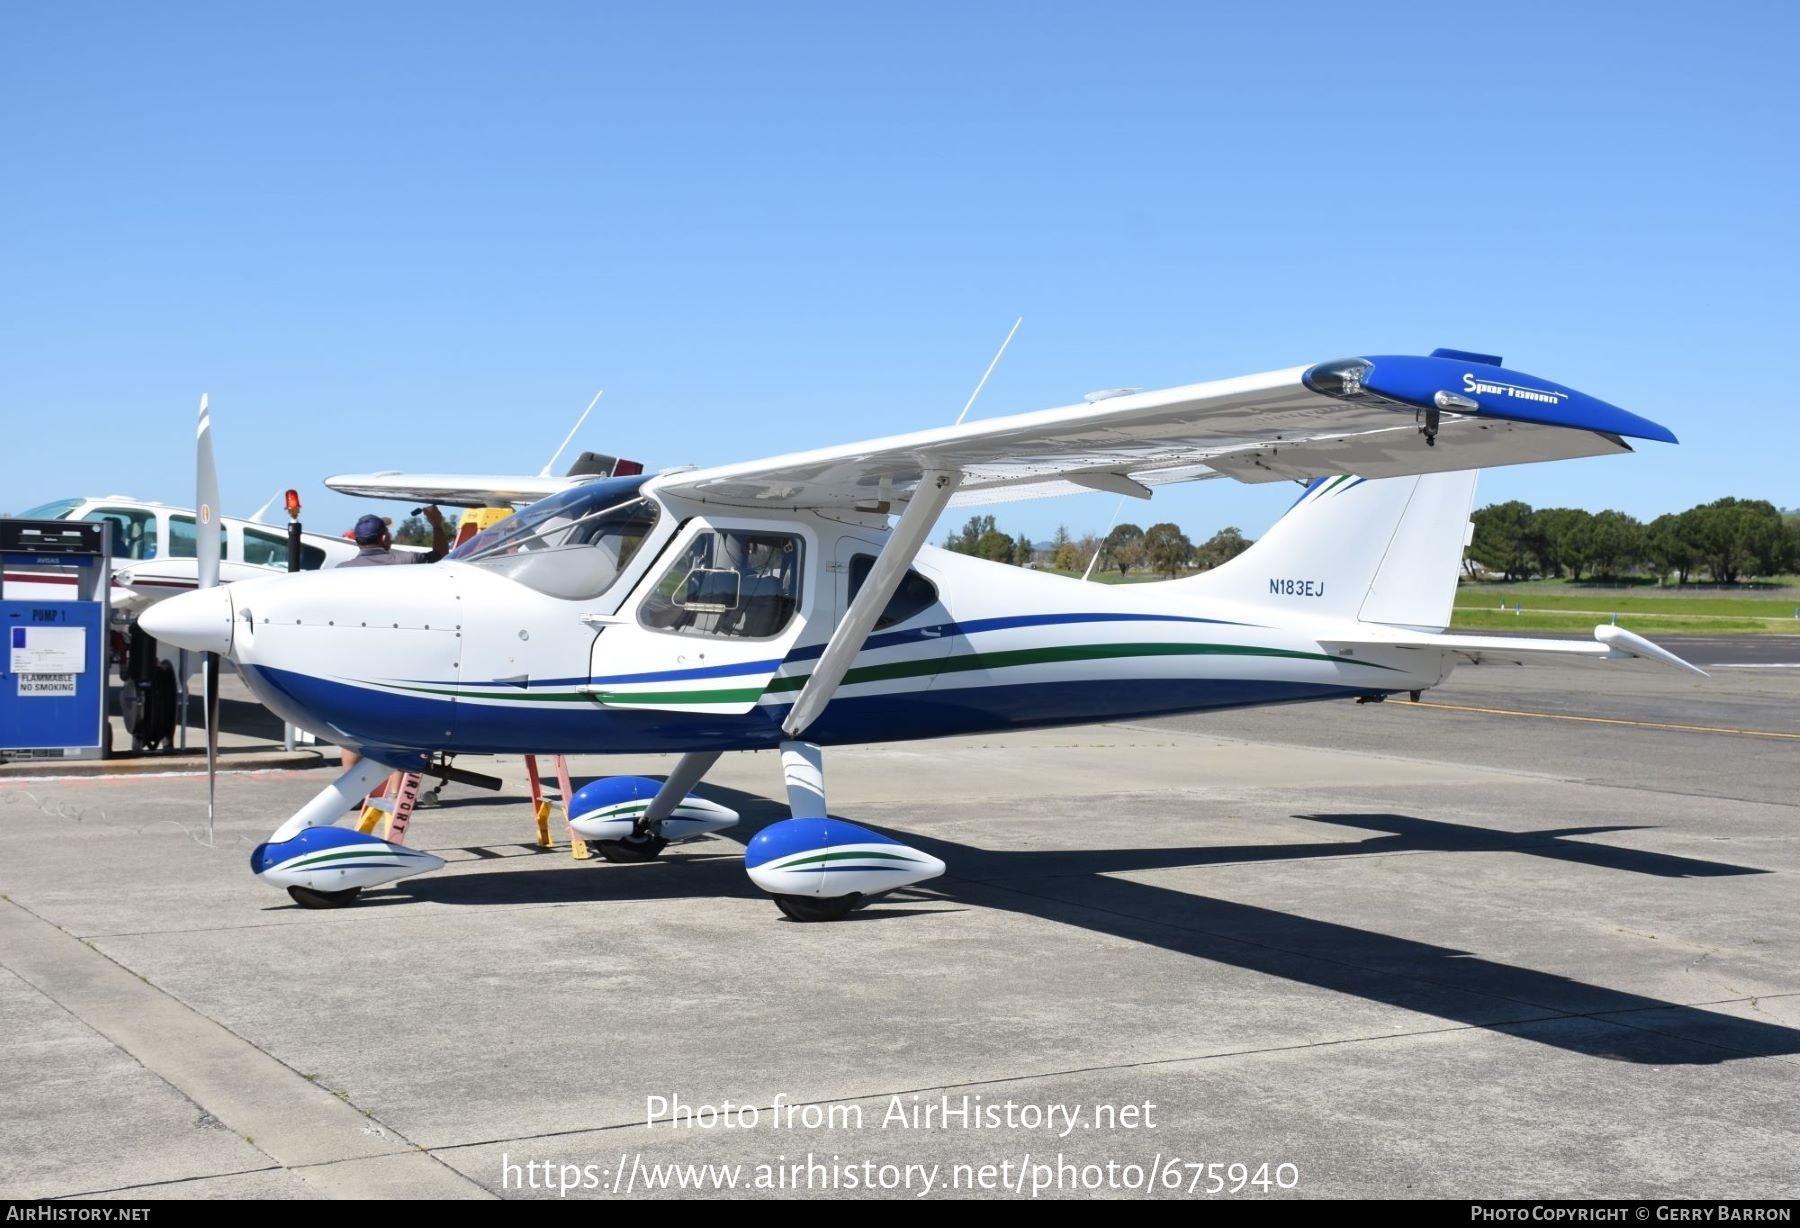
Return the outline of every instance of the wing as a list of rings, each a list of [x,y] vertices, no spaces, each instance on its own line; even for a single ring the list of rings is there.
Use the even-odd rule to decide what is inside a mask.
[[[380,473],[339,475],[325,479],[329,489],[351,496],[463,507],[499,507],[523,505],[555,493],[584,478],[561,476],[423,474],[386,471]]]
[[[1154,485],[1219,476],[1257,483],[1346,473],[1371,478],[1478,468],[1631,451],[1625,436],[1675,442],[1666,428],[1559,384],[1502,368],[1495,357],[1440,350],[1427,357],[1359,358],[1150,392],[745,463],[664,475],[650,484],[656,492],[735,506],[897,510],[927,468],[960,472],[957,500],[966,503],[1035,497],[1091,489],[1147,495]]]
[[[1226,477],[1224,472],[1203,463],[1159,469],[1128,470],[1120,481],[1115,481],[1113,474],[1097,475],[1080,474],[1073,478],[1039,480],[1009,485],[991,485],[960,492],[949,501],[952,507],[982,506],[1035,499],[1107,491],[1148,499],[1160,486]]]

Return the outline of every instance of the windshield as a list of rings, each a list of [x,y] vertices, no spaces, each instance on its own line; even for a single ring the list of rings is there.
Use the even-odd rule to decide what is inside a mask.
[[[591,482],[538,502],[472,538],[449,557],[479,565],[551,596],[586,600],[604,593],[624,570],[657,523],[658,505],[636,494],[644,479],[638,477]]]
[[[473,562],[495,554],[547,548],[563,544],[560,540],[579,521],[634,500],[645,478],[631,477],[584,483],[531,504],[514,515],[505,518],[457,547],[448,557]]]
[[[84,503],[84,499],[65,499],[42,505],[18,514],[18,519],[37,520],[57,520],[65,518],[76,508]]]

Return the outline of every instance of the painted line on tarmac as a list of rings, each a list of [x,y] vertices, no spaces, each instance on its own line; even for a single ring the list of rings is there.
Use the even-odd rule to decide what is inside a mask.
[[[203,769],[148,772],[90,772],[49,775],[8,774],[0,777],[0,787],[16,782],[22,785],[42,783],[81,781],[122,781],[129,782],[177,779],[204,779],[207,773]],[[236,768],[220,770],[214,774],[219,778],[242,776],[264,776],[279,772],[290,773],[307,769],[295,767]]]
[[[1401,707],[1427,708],[1474,713],[1566,721],[1669,731],[1691,732],[1800,741],[1800,733],[1642,721],[1619,718],[1611,718],[1520,710],[1420,701],[1416,703],[1402,703]]]
[[[1715,669],[1800,669],[1800,662],[1788,662],[1784,663],[1714,663],[1707,668]]]
[[[489,1191],[412,1144],[393,1130],[209,1017],[191,1008],[99,950],[12,900],[0,899],[0,966],[4,966],[261,1151],[329,1198],[491,1198]]]

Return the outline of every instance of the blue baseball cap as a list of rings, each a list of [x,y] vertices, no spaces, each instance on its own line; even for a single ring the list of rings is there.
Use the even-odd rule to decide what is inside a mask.
[[[378,544],[388,530],[388,524],[383,518],[373,514],[366,514],[359,518],[354,529],[354,540],[360,545]]]

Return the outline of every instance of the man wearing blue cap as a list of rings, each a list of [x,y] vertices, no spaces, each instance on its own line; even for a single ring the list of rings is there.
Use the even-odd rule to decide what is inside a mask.
[[[337,565],[345,567],[435,563],[448,553],[448,534],[443,516],[435,504],[424,508],[424,516],[433,529],[433,543],[430,552],[397,551],[393,549],[387,520],[372,514],[361,516],[354,527],[353,537],[359,547],[358,555]]]

